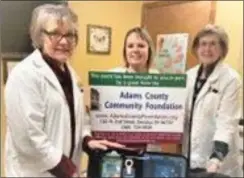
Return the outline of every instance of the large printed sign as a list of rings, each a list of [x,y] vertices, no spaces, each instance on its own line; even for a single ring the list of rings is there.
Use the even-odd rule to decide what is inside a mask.
[[[89,72],[89,82],[91,89],[91,116],[92,130],[96,138],[102,138],[111,140],[115,140],[122,143],[143,143],[170,142],[177,143],[181,142],[183,130],[183,126],[186,90],[186,75],[178,74],[145,74],[123,73],[93,72]]]

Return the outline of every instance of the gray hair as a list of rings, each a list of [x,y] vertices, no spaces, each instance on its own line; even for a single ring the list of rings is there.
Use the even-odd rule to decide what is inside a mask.
[[[228,52],[229,48],[229,39],[227,34],[225,30],[220,26],[212,24],[207,24],[205,27],[198,32],[193,40],[192,47],[192,51],[195,56],[197,56],[196,52],[199,44],[200,38],[201,38],[207,35],[212,34],[217,36],[219,40],[219,42],[222,52],[221,59],[224,59],[226,56]]]
[[[36,48],[41,48],[43,44],[42,43],[42,31],[45,27],[46,23],[51,19],[57,20],[57,22],[60,21],[67,23],[70,27],[72,31],[74,31],[77,35],[78,29],[78,18],[76,14],[66,5],[62,4],[45,4],[37,7],[33,10],[32,15],[30,26],[30,35],[32,42],[33,47]],[[77,41],[75,42],[78,42],[78,38],[77,36]]]

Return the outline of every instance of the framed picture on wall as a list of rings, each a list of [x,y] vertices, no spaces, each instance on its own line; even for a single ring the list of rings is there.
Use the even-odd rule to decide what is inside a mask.
[[[111,48],[111,28],[106,26],[94,25],[89,25],[91,24],[87,25],[87,52],[93,54],[110,54]]]
[[[11,53],[13,54],[9,53],[11,54],[3,54],[2,56],[3,72],[3,78],[4,84],[5,84],[9,75],[12,70],[21,60],[27,56],[27,54],[21,53]]]

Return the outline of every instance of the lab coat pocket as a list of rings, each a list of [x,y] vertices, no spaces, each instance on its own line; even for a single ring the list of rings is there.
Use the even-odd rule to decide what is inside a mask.
[[[204,115],[209,116],[213,118],[216,114],[219,107],[220,98],[220,94],[218,90],[214,88],[210,88],[210,89],[206,95],[204,99]]]

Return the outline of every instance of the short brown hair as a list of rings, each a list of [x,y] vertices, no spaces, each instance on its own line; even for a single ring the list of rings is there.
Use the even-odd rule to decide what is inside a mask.
[[[148,52],[147,68],[151,68],[150,67],[153,61],[155,53],[155,51],[152,39],[151,37],[145,28],[137,27],[135,27],[131,29],[126,33],[124,40],[123,55],[126,67],[130,66],[129,65],[128,62],[126,58],[126,43],[129,35],[133,33],[135,33],[139,35],[142,39],[146,41],[149,47]]]
[[[197,56],[196,53],[196,51],[198,47],[200,39],[201,38],[207,35],[212,34],[217,36],[219,40],[220,48],[221,46],[222,54],[221,59],[224,59],[226,56],[228,52],[229,48],[229,39],[227,34],[225,30],[221,27],[216,25],[210,24],[207,25],[197,33],[193,41],[192,46],[192,51],[195,56]]]

